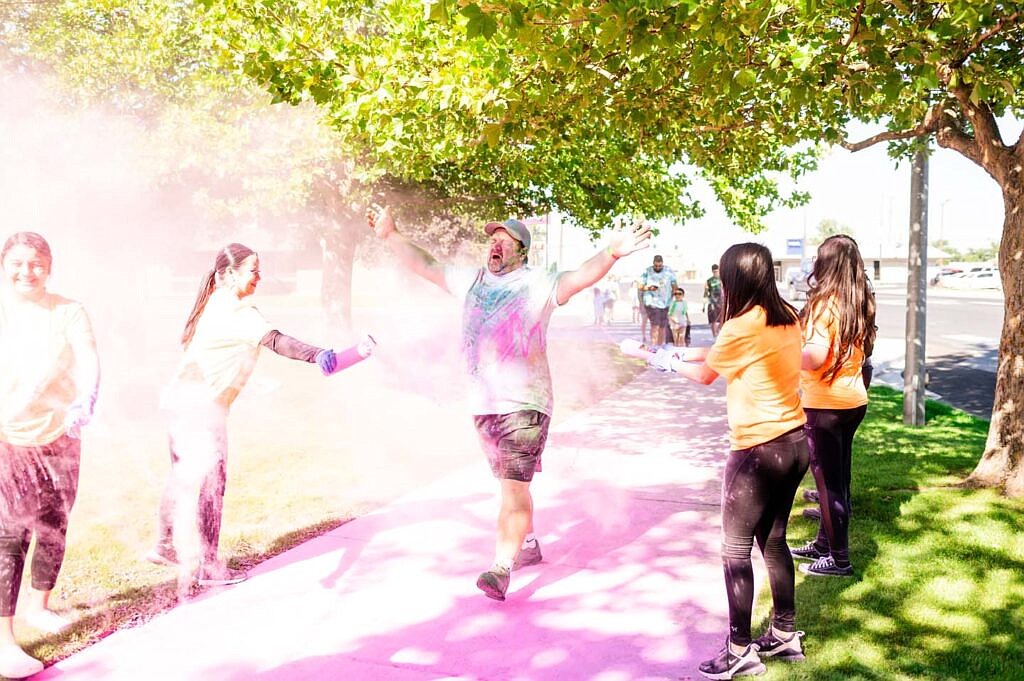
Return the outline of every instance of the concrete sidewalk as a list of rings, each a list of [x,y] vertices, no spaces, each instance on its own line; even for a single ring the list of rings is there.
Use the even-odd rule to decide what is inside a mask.
[[[476,576],[491,562],[497,486],[483,460],[256,567],[247,583],[213,590],[142,625],[117,632],[33,678],[68,681],[132,679],[204,680],[303,679],[579,679],[620,680],[698,678],[696,664],[717,652],[727,633],[726,601],[719,557],[719,480],[727,449],[723,384],[701,386],[649,370],[599,404],[552,429],[542,472],[535,480],[536,524],[545,559],[542,564],[515,572],[506,602],[488,600],[475,586]]]

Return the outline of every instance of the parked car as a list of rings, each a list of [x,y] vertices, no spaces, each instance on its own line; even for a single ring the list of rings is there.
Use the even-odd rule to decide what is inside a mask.
[[[998,279],[998,267],[990,265],[976,265],[966,266],[962,265],[959,267],[950,267],[946,269],[960,270],[951,274],[940,273],[938,285],[951,288],[963,288],[970,287],[963,284],[962,280],[969,275],[975,275],[986,272],[995,272]],[[988,279],[987,276],[982,279]]]
[[[809,263],[800,267],[792,267],[787,269],[786,278],[787,291],[789,299],[794,300],[799,300],[802,296],[805,300],[810,287],[809,282],[812,267]]]
[[[963,273],[962,269],[954,267],[942,267],[930,281],[930,285],[944,285],[944,282],[950,278]]]
[[[1002,285],[999,270],[994,268],[985,268],[965,273],[950,279],[946,285],[950,288],[963,289],[1001,289]]]

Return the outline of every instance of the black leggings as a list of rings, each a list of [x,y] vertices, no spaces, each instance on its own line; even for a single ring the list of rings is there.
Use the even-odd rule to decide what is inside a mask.
[[[867,406],[848,409],[822,409],[806,408],[807,422],[805,427],[810,451],[810,467],[818,490],[821,518],[815,544],[821,552],[829,551],[838,566],[849,566],[849,521],[851,506],[851,492],[850,488],[853,439],[856,431],[865,416]]]
[[[0,442],[0,618],[14,615],[32,532],[37,536],[31,564],[31,580],[33,588],[40,591],[53,590],[64,559],[69,515],[75,500],[79,476],[80,442],[65,435],[51,444],[35,446],[19,446]]]
[[[722,490],[722,557],[729,608],[730,640],[737,645],[746,646],[751,642],[751,617],[754,587],[751,553],[755,537],[768,570],[774,608],[772,624],[783,632],[795,630],[794,568],[786,537],[787,524],[796,490],[808,467],[808,450],[803,428],[797,428],[770,441],[748,449],[731,451],[726,466]]]

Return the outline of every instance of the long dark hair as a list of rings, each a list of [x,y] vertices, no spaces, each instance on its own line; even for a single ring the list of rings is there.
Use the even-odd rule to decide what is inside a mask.
[[[192,310],[187,320],[181,340],[182,345],[187,348],[194,334],[196,325],[205,307],[210,296],[224,276],[225,272],[228,268],[237,268],[241,262],[256,252],[244,245],[237,243],[231,243],[219,251],[215,260],[214,267],[204,275]]]
[[[837,343],[832,362],[821,377],[831,384],[844,363],[849,360],[855,346],[860,346],[867,357],[872,354],[876,333],[875,320],[876,306],[859,249],[854,239],[846,235],[835,235],[828,238],[819,246],[813,268],[806,304],[801,313],[801,320],[805,325],[822,313],[832,300],[836,303],[838,328]]]
[[[34,249],[46,262],[48,272],[52,266],[52,255],[50,247],[48,243],[44,237],[37,233],[28,231],[23,231],[12,234],[6,241],[0,251],[0,260],[2,260],[13,247],[17,245],[23,245]]]
[[[723,321],[728,320],[746,313],[755,306],[760,306],[765,310],[767,327],[795,325],[799,318],[796,309],[782,298],[775,281],[773,259],[768,248],[760,244],[748,242],[733,245],[727,249],[720,259],[719,272],[724,294]]]

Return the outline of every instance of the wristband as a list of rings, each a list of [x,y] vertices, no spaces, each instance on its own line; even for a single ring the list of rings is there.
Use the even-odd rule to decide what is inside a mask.
[[[605,250],[612,258],[613,260],[617,261],[622,256],[617,256],[613,251],[611,246],[607,246]]]

